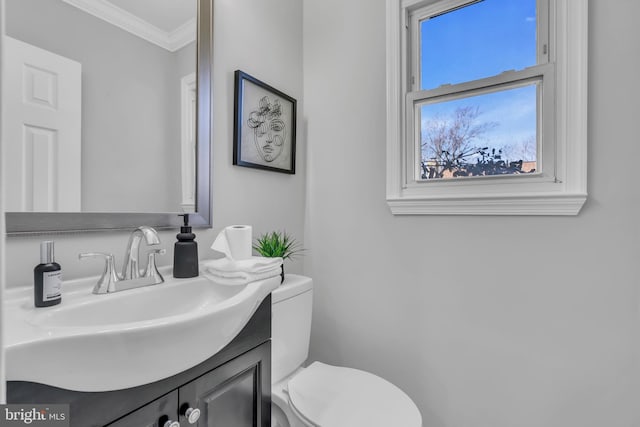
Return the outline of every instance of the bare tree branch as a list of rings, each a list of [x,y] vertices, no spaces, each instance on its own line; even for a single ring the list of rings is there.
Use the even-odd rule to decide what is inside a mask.
[[[421,163],[422,179],[443,178],[446,171],[451,177],[526,173],[522,170],[523,160],[533,158],[535,161],[535,136],[522,141],[518,146],[508,145],[498,149],[480,145],[483,136],[499,124],[495,122],[478,122],[478,118],[481,114],[479,106],[458,107],[449,119],[438,116],[426,121],[421,142],[422,156]]]

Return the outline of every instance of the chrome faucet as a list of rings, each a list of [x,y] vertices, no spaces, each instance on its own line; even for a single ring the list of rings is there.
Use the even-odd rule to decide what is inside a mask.
[[[148,252],[148,261],[145,270],[141,272],[138,266],[140,243],[144,236],[147,245],[151,246],[160,244],[160,240],[156,231],[152,227],[142,226],[134,230],[131,234],[126,249],[122,274],[120,275],[116,272],[114,257],[112,254],[100,253],[83,253],[79,254],[79,259],[84,259],[90,257],[102,257],[105,261],[105,268],[102,275],[94,287],[93,294],[102,294],[109,293],[151,285],[163,283],[164,280],[156,265],[156,255],[166,253],[165,249],[153,249]]]
[[[141,226],[134,230],[131,234],[126,248],[123,267],[121,276],[123,280],[136,279],[141,276],[138,265],[139,255],[139,248],[141,240],[144,236],[147,245],[151,246],[160,244],[160,240],[155,229],[147,226]],[[146,271],[149,271],[149,265],[147,265]],[[145,275],[144,271],[142,275]]]

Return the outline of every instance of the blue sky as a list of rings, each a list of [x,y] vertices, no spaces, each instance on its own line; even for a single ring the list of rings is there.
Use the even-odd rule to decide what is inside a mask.
[[[422,22],[420,30],[422,39],[421,52],[421,70],[420,83],[421,89],[431,89],[447,83],[453,84],[495,75],[508,70],[525,68],[536,64],[536,0],[485,0],[464,8]],[[519,141],[536,134],[536,94],[535,85],[521,88],[426,106],[422,108],[423,122],[432,115],[447,116],[460,106],[479,106],[481,113],[477,120],[497,123],[493,130],[485,134],[485,141],[478,142],[493,148]]]

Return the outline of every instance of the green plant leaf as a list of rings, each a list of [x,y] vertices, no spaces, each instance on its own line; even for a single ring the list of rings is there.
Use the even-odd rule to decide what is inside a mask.
[[[275,231],[263,234],[257,239],[252,248],[262,256],[267,257],[281,257],[284,259],[293,259],[296,255],[301,255],[304,250],[297,241],[284,231]]]

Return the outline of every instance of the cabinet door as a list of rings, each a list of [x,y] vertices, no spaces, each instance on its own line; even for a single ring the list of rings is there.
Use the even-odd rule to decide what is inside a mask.
[[[178,421],[178,391],[174,391],[151,402],[143,407],[108,425],[108,427],[164,427],[167,421]]]
[[[195,425],[199,427],[269,427],[271,415],[271,381],[270,368],[271,350],[269,341],[251,350],[187,384],[179,389],[180,403],[180,424],[187,427],[189,423],[184,414],[187,408],[198,408],[202,414]]]

